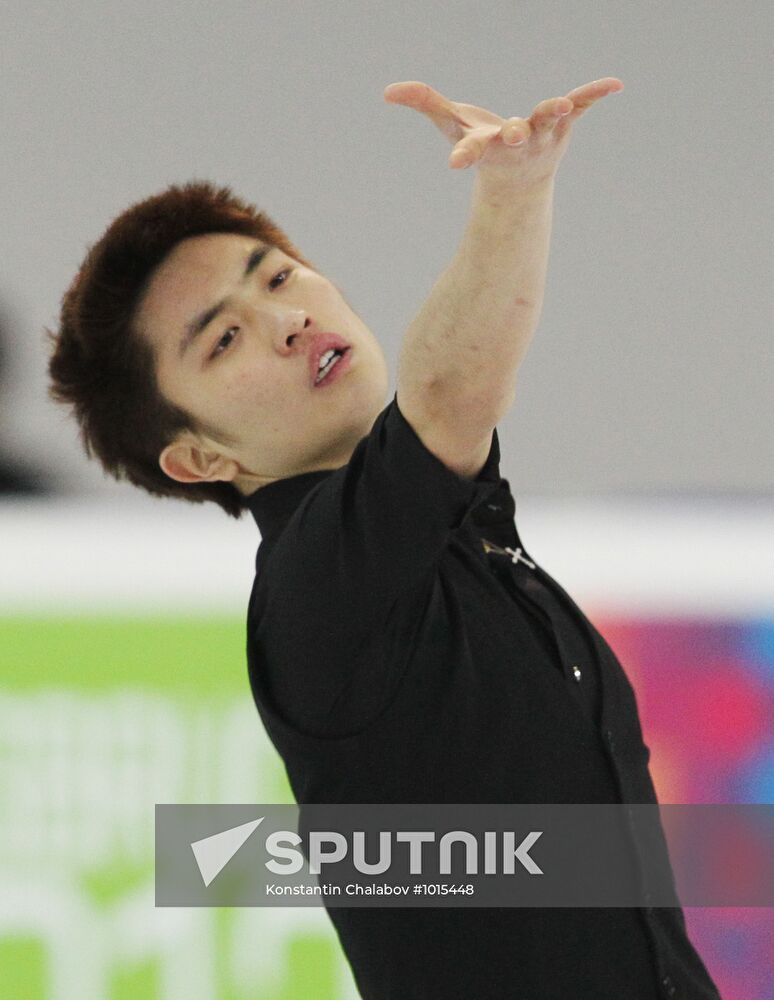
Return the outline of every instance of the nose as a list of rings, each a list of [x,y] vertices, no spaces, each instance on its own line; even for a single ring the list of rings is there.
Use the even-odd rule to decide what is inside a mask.
[[[302,310],[291,310],[280,318],[276,326],[275,338],[275,347],[281,354],[290,354],[304,351],[314,330],[314,325],[310,317]]]

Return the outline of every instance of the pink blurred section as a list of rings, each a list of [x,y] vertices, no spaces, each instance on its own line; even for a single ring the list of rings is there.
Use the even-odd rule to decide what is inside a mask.
[[[774,803],[774,620],[624,620],[590,612],[590,618],[616,652],[636,691],[645,741],[651,751],[651,773],[661,803]],[[774,1000],[774,911],[770,908],[685,908],[689,934],[725,1000]]]

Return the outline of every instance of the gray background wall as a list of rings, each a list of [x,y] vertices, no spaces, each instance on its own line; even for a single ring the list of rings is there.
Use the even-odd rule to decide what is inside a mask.
[[[402,333],[453,255],[467,217],[473,174],[448,169],[449,144],[422,115],[383,102],[383,87],[397,80],[422,79],[455,100],[482,105],[502,115],[528,115],[536,103],[604,75],[618,76],[627,89],[596,106],[579,121],[558,174],[551,256],[543,317],[522,371],[518,401],[500,427],[504,471],[516,493],[559,495],[618,493],[774,494],[772,247],[772,14],[757,2],[616,4],[611,0],[475,4],[432,0],[416,7],[375,2],[241,2],[23,4],[15,0],[0,6],[0,177],[2,196],[0,300],[13,351],[0,405],[3,437],[18,453],[44,465],[66,490],[133,495],[133,488],[111,482],[81,454],[73,421],[46,399],[46,347],[41,330],[56,323],[60,297],[87,248],[121,209],[171,182],[203,176],[232,186],[268,212],[336,283],[382,341],[393,373]]]

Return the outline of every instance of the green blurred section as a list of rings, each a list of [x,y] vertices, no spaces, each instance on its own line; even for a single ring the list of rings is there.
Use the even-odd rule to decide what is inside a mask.
[[[20,935],[0,938],[0,977],[2,996],[10,998],[24,998],[24,1000],[46,1000],[48,995],[46,972],[46,958],[43,944],[34,938]]]
[[[330,1000],[338,1000],[336,989],[336,957],[329,941],[310,937],[306,940],[294,939],[288,946],[288,962],[285,982],[279,990],[258,992],[238,990],[225,981],[220,984],[218,1000]],[[0,938],[0,973],[2,977],[2,996],[11,1000],[45,1000],[50,996],[44,948],[40,941],[26,937]],[[160,969],[158,960],[152,960],[128,967],[119,968],[112,974],[109,995],[98,1000],[150,1000],[160,995],[159,988]],[[226,924],[224,913],[216,915],[216,928]]]
[[[219,705],[243,698],[252,705],[247,672],[244,618],[217,616],[138,617],[115,614],[74,617],[0,617],[0,692],[17,697],[52,690],[65,690],[91,697],[121,689],[163,696],[185,706],[214,711]],[[223,957],[234,944],[229,935],[235,911],[219,908],[212,911],[218,974],[215,993],[189,995],[187,1000],[341,1000],[336,985],[345,961],[331,924],[326,935],[295,931],[283,940],[281,954],[271,956],[277,965],[279,989],[253,984],[245,991],[229,980]],[[48,1000],[53,996],[46,943],[23,928],[0,937],[0,997]],[[77,875],[89,904],[108,918],[109,909],[153,878],[153,857],[143,864],[130,863],[119,858],[109,868]],[[110,963],[109,995],[99,1000],[162,1000],[162,969],[160,960],[154,957],[132,964],[117,960]],[[293,801],[279,759],[267,762],[276,772],[279,795],[274,801]],[[0,737],[0,774],[3,766],[3,745]],[[260,950],[260,939],[250,945]],[[256,713],[255,727],[262,726]]]
[[[177,694],[194,693],[201,698],[223,694],[234,695],[248,690],[244,619],[229,617],[158,617],[95,616],[72,618],[46,618],[20,617],[0,619],[0,685],[17,690],[54,686],[94,692],[129,684]]]
[[[111,994],[108,1000],[138,1000],[138,998],[155,997],[159,996],[159,963],[155,961],[150,961],[128,968],[121,968],[113,973],[111,985]]]

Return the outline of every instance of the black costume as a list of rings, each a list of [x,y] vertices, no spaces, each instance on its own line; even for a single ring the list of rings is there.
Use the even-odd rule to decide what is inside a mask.
[[[287,769],[298,803],[652,803],[656,801],[632,687],[611,648],[570,598],[524,548],[514,524],[515,506],[508,481],[500,476],[497,429],[486,463],[474,480],[457,475],[427,449],[399,410],[396,394],[344,467],[277,480],[246,499],[262,535],[248,615],[249,679],[260,716]],[[329,913],[365,1000],[652,1000],[656,997],[717,1000],[718,993],[687,936],[680,908],[330,908]]]

